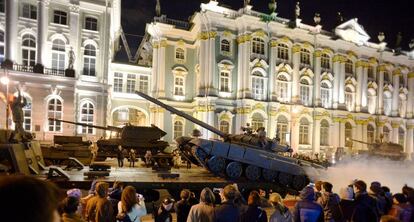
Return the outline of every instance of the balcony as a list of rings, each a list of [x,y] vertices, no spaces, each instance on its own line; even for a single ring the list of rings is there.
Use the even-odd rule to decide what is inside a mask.
[[[10,70],[21,72],[33,73],[47,75],[65,77],[69,77],[74,78],[74,72],[70,72],[73,70],[64,70],[49,68],[43,68],[43,73],[38,71],[39,70],[35,71],[37,67],[24,65],[14,63],[12,66],[12,70],[11,68]]]

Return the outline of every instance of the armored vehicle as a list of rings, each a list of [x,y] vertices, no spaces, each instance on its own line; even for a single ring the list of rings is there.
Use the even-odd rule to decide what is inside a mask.
[[[188,137],[180,137],[176,139],[183,156],[194,164],[201,165],[211,172],[219,176],[224,177],[233,181],[243,181],[270,182],[295,191],[299,191],[309,183],[305,168],[322,167],[308,161],[296,159],[288,156],[281,155],[280,152],[286,152],[290,148],[280,145],[275,141],[254,135],[234,135],[226,134],[215,128],[193,117],[141,92],[135,92],[140,96],[166,109],[171,112],[184,118],[216,134],[222,138],[222,141]]]
[[[92,160],[92,153],[90,147],[92,141],[83,141],[81,136],[62,136],[54,135],[54,143],[52,146],[44,145],[41,146],[44,160],[46,165],[66,165],[65,161],[68,161],[69,157],[73,157],[77,159],[82,163],[86,165],[90,164]]]
[[[57,121],[87,127],[92,127],[94,128],[113,132],[115,135],[110,134],[110,139],[102,138],[97,141],[98,150],[95,159],[97,161],[102,161],[109,157],[117,157],[118,146],[122,146],[122,148],[127,150],[134,149],[137,156],[143,158],[147,150],[151,151],[153,160],[160,166],[172,165],[172,154],[163,151],[169,146],[168,142],[160,140],[167,133],[154,125],[148,126],[136,126],[128,124],[123,127],[108,126],[108,127],[94,125],[51,118],[48,120]]]
[[[363,144],[367,144],[368,150],[364,150],[360,149],[357,150],[358,154],[365,154],[369,156],[369,157],[380,158],[385,158],[393,160],[398,160],[398,161],[407,159],[407,153],[404,152],[404,147],[399,144],[392,143],[388,142],[384,142],[380,143],[381,142],[370,143],[353,139],[349,138],[350,141],[352,141]]]

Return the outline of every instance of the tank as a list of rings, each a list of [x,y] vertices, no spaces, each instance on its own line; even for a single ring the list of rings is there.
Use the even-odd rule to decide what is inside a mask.
[[[86,165],[90,164],[92,160],[92,153],[90,147],[92,143],[89,141],[83,141],[81,136],[61,136],[55,135],[53,140],[54,144],[52,146],[44,145],[41,146],[42,151],[44,160],[46,165],[65,165],[69,157],[73,157],[77,159],[82,163]]]
[[[108,127],[94,125],[51,118],[49,120],[62,122],[75,125],[90,127],[107,131],[111,131],[109,138],[101,138],[96,142],[98,149],[95,159],[97,161],[102,161],[109,157],[113,158],[117,156],[118,145],[121,145],[123,149],[128,149],[126,150],[134,149],[137,157],[143,158],[147,150],[150,150],[153,158],[158,165],[164,167],[172,164],[172,154],[164,151],[169,146],[168,142],[160,140],[167,133],[154,125],[148,126],[136,126],[128,124],[123,127],[107,126]]]
[[[387,142],[382,142],[370,143],[362,141],[349,138],[349,140],[355,142],[368,145],[368,150],[364,150],[360,149],[357,150],[358,154],[365,154],[369,156],[369,157],[380,158],[385,158],[398,161],[405,160],[407,159],[408,155],[404,151],[404,147],[399,144]]]
[[[289,147],[278,144],[276,140],[271,140],[267,138],[261,138],[257,135],[240,135],[226,134],[215,128],[193,117],[141,92],[135,92],[140,96],[164,108],[172,113],[180,116],[220,136],[223,140],[210,140],[193,137],[178,137],[176,140],[183,157],[195,164],[203,166],[212,173],[221,177],[224,177],[232,181],[245,181],[274,183],[274,184],[290,190],[299,191],[309,183],[309,179],[306,173],[306,168],[325,168],[322,166],[308,161],[296,159],[282,154],[289,150]]]

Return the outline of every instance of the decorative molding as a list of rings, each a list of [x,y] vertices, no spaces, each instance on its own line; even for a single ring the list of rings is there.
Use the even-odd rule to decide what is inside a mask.
[[[265,32],[262,30],[261,30],[254,32],[253,35],[256,36],[263,38],[267,36]]]
[[[207,40],[211,38],[215,38],[217,36],[217,32],[213,31],[206,32],[208,31],[202,31],[204,32],[200,32],[198,36],[198,39],[203,40]]]
[[[348,57],[353,57],[357,59],[358,57],[356,53],[354,51],[350,50],[347,52]]]
[[[383,72],[388,71],[387,66],[388,65],[382,64],[380,66],[379,64],[378,70],[379,72]]]
[[[300,45],[296,45],[296,43],[292,48],[292,53],[296,53],[300,52],[300,51],[302,47]]]
[[[399,69],[395,69],[393,72],[393,76],[401,76],[402,74],[401,69],[397,68]]]
[[[237,37],[237,43],[240,44],[247,42],[249,42],[251,39],[252,38],[250,34],[244,34]]]
[[[196,107],[196,111],[199,112],[208,112],[215,111],[215,106],[213,105],[207,105],[207,107],[204,105],[199,105]]]
[[[374,57],[370,57],[369,60],[368,60],[371,65],[377,65],[378,64],[378,60]]]
[[[414,72],[410,72],[409,74],[408,72],[408,78],[414,78]]]
[[[266,111],[265,108],[265,107],[262,103],[258,103],[254,105],[253,108],[254,109],[259,109],[265,111]]]
[[[333,59],[332,57],[332,61],[333,63],[337,62],[341,62],[342,60],[342,55],[336,54],[338,55],[334,55]]]
[[[69,10],[71,13],[79,13],[80,11],[80,6],[79,5],[71,4],[70,3]]]
[[[316,50],[314,53],[315,57],[321,57],[322,53],[322,51],[320,50]]]
[[[164,111],[164,109],[160,107],[151,107],[150,110],[150,112],[155,113],[163,113]]]
[[[167,47],[168,43],[167,44],[167,40],[161,40],[159,44],[159,47]]]
[[[391,128],[399,128],[401,124],[400,122],[392,122],[391,126],[393,127]]]
[[[239,114],[250,114],[251,112],[251,108],[249,107],[240,107],[236,108],[236,113]]]

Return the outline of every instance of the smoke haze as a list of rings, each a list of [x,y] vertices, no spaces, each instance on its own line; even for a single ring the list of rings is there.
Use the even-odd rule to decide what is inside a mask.
[[[388,186],[391,190],[392,193],[401,193],[401,188],[406,184],[409,186],[414,187],[414,162],[410,161],[408,162],[396,161],[381,159],[364,159],[360,158],[358,159],[348,159],[342,161],[336,165],[325,170],[308,170],[308,174],[312,181],[322,180],[323,181],[328,181],[334,185],[334,191],[338,192],[340,188],[345,187],[350,184],[353,179],[364,180],[369,188],[371,181],[376,181],[380,182],[382,186]]]

